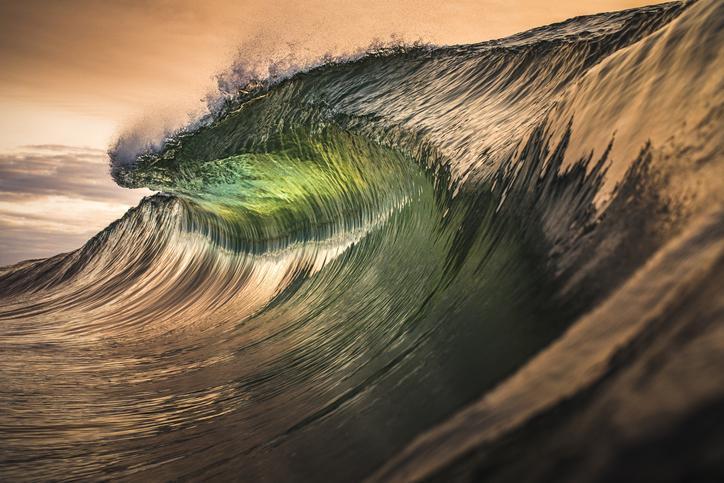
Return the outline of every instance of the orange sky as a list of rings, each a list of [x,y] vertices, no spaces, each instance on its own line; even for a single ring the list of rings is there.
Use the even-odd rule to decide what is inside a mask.
[[[105,148],[119,127],[159,108],[188,109],[210,88],[212,75],[227,66],[239,47],[253,50],[254,55],[288,51],[287,42],[292,42],[307,55],[349,50],[396,32],[409,39],[421,38],[434,43],[468,43],[494,38],[578,15],[645,5],[642,0],[520,0],[470,0],[330,1],[308,0],[260,2],[215,0],[197,1],[138,1],[40,0],[0,1],[0,112],[0,149],[26,144],[57,143]]]
[[[435,44],[470,43],[504,36],[574,16],[639,6],[652,2],[636,0],[450,0],[384,0],[362,1],[281,0],[266,2],[215,0],[98,1],[85,0],[0,0],[0,154],[0,173],[22,171],[25,145],[60,145],[105,150],[124,127],[149,117],[176,117],[199,107],[199,100],[214,87],[213,75],[223,70],[238,54],[262,62],[294,52],[306,60],[327,53],[350,52],[377,39],[388,40],[393,33],[407,40],[421,39]],[[8,219],[25,230],[0,238],[0,252],[14,253],[0,257],[0,265],[29,256],[44,256],[77,247],[83,239],[116,218],[146,191],[134,193],[114,187],[101,167],[104,163],[102,151],[93,151],[93,166],[88,172],[99,178],[93,182],[106,187],[106,198],[96,189],[91,197],[84,193],[65,192],[63,204],[46,192],[34,193],[32,183],[25,185],[25,209],[16,189],[11,197],[7,192],[8,178],[0,190],[0,229],[7,228]],[[53,224],[54,231],[32,232],[42,242],[42,249],[19,240],[33,231],[35,218],[48,205],[54,219],[73,218],[83,204],[107,203],[83,219],[83,231],[69,222],[66,233],[61,225]],[[43,169],[53,168],[53,159],[69,164],[68,154],[78,150],[30,149],[47,157]]]

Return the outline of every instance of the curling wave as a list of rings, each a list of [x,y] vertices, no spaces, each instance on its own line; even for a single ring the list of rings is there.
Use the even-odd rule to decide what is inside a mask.
[[[259,83],[245,89],[209,121],[179,134],[132,161],[113,155],[112,176],[121,185],[159,190],[75,252],[0,269],[0,408],[0,474],[15,480],[126,478],[138,479],[349,480],[489,479],[493,481],[611,481],[622,471],[679,479],[691,471],[716,473],[723,468],[700,450],[721,428],[721,412],[710,413],[724,398],[722,342],[724,223],[722,120],[724,3],[701,0],[578,18],[500,40],[467,46],[399,48],[309,70],[277,82]],[[688,444],[662,462],[640,448],[675,448],[678,440]],[[710,421],[694,438],[682,423]]]

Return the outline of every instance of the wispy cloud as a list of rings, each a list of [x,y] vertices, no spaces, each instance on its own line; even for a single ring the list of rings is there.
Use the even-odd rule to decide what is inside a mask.
[[[89,200],[112,201],[128,204],[137,199],[137,194],[129,190],[119,188],[110,179],[107,155],[102,150],[54,145],[42,145],[38,146],[26,146],[16,151],[8,153],[0,153],[0,200],[28,201],[39,197],[64,196]]]
[[[136,204],[141,197],[150,193],[146,190],[130,190],[118,187],[110,178],[107,155],[101,150],[81,147],[57,145],[33,145],[20,148],[12,152],[0,153],[0,265],[10,264],[23,259],[44,257],[78,248],[89,238],[123,214],[130,207]]]

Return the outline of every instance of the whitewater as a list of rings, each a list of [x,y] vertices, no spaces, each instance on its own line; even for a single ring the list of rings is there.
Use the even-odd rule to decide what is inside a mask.
[[[400,46],[327,62],[277,78],[252,80],[218,103],[211,115],[138,152],[135,135],[121,138],[111,151],[111,174],[118,185],[157,191],[74,252],[0,268],[0,479],[11,481],[129,480],[354,481],[680,481],[724,478],[724,140],[724,1],[697,0],[576,18],[493,41],[459,46]]]

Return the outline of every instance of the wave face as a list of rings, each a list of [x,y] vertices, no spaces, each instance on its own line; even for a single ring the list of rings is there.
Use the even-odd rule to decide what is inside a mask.
[[[325,66],[244,91],[204,126],[184,132],[129,164],[118,159],[111,172],[120,185],[160,190],[74,252],[0,269],[0,475],[9,480],[82,479],[197,479],[265,481],[434,480],[549,481],[676,480],[721,473],[724,387],[724,301],[723,88],[724,2],[699,0],[579,18],[487,43],[441,48],[402,48]]]

